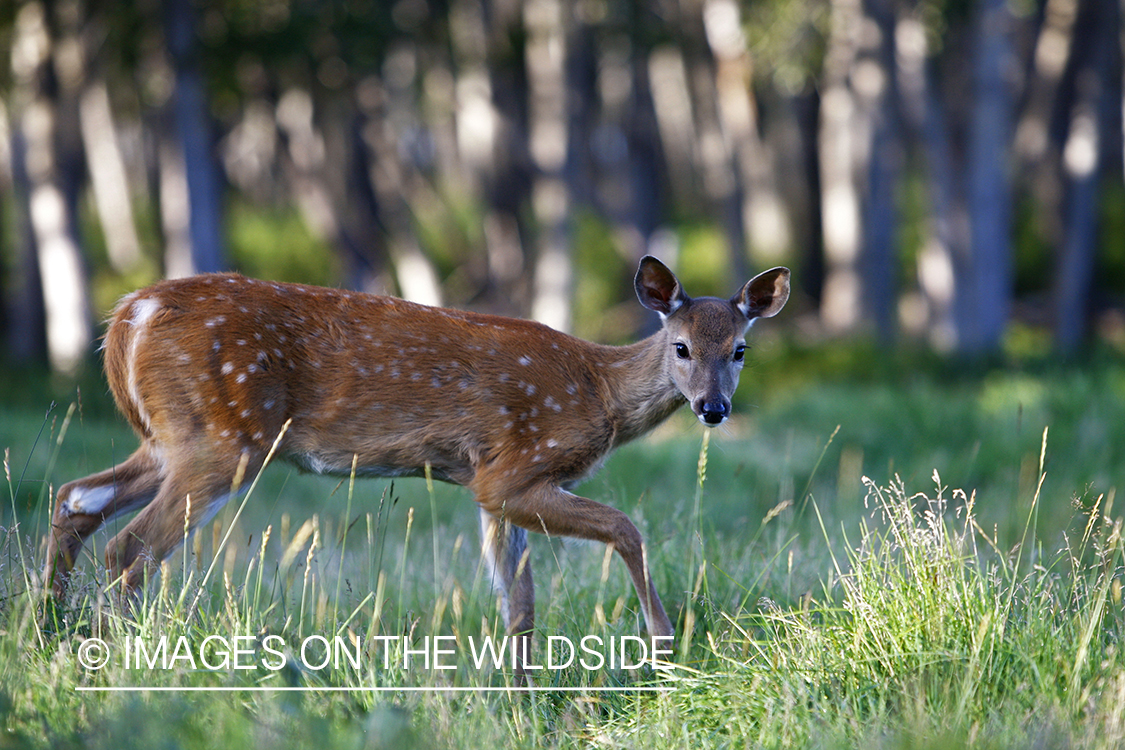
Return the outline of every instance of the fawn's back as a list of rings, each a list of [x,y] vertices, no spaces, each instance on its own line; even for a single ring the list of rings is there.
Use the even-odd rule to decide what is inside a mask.
[[[564,481],[580,477],[610,448],[624,425],[616,423],[603,372],[627,365],[630,352],[584,342],[535,322],[428,307],[396,299],[307,286],[264,282],[225,274],[166,281],[124,298],[114,316],[105,344],[109,381],[118,404],[139,434],[162,445],[213,445],[215,450],[265,452],[290,418],[292,422],[279,449],[280,455],[316,473],[348,473],[355,459],[360,474],[386,476],[418,475],[428,463],[436,477],[467,485],[480,465],[500,461],[533,475],[539,466]],[[671,398],[669,410],[683,402]]]

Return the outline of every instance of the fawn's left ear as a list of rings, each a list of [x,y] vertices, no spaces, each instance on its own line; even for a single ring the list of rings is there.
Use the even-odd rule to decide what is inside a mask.
[[[658,312],[664,318],[672,314],[690,299],[684,292],[677,278],[665,265],[654,257],[645,255],[641,260],[634,282],[635,290],[640,301],[646,308]]]
[[[730,302],[738,308],[748,320],[773,317],[782,309],[788,300],[790,292],[790,270],[783,267],[777,267],[764,272],[756,276],[744,285],[741,290],[732,297]]]

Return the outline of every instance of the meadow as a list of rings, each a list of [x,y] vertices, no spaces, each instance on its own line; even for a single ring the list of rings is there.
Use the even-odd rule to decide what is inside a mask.
[[[52,488],[125,457],[137,442],[108,404],[98,378],[56,400],[39,384],[6,383],[0,423],[6,482],[0,524],[0,747],[196,748],[225,746],[351,748],[458,747],[987,747],[1121,747],[1125,742],[1121,513],[1115,490],[1125,484],[1125,365],[1111,353],[1061,365],[1044,360],[970,368],[854,350],[783,352],[766,345],[746,370],[731,423],[707,435],[686,412],[650,437],[624,448],[577,491],[625,510],[643,531],[656,584],[678,629],[670,663],[642,664],[631,641],[623,665],[565,660],[560,646],[590,637],[600,655],[643,628],[637,601],[621,561],[596,544],[532,536],[538,623],[534,691],[514,691],[509,669],[475,659],[482,638],[502,636],[498,606],[480,566],[476,509],[465,490],[422,480],[328,480],[273,465],[166,564],[139,601],[123,604],[105,591],[100,556],[108,532],[95,536],[67,601],[46,609],[35,593]],[[105,666],[90,670],[82,661],[99,656],[89,644],[104,644]]]

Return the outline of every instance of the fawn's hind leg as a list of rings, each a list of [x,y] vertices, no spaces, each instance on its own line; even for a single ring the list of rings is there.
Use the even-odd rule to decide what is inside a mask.
[[[146,572],[153,572],[195,529],[209,521],[229,500],[235,479],[256,472],[261,467],[262,457],[255,451],[245,451],[227,456],[214,452],[205,457],[199,453],[181,452],[187,459],[168,467],[154,499],[107,544],[105,555],[109,582],[122,576],[125,590],[132,590],[142,583]]]
[[[144,506],[151,502],[163,480],[164,464],[154,455],[149,443],[143,443],[128,459],[114,467],[68,483],[58,490],[48,541],[44,582],[50,584],[54,595],[59,598],[65,596],[69,575],[87,538],[103,524],[115,516]]]
[[[498,519],[481,506],[480,519],[483,543],[482,554],[487,566],[493,588],[500,597],[502,615],[507,633],[513,637],[512,643],[519,655],[517,662],[517,674],[523,674],[523,657],[529,655],[531,635],[534,625],[534,586],[527,546],[527,531],[503,519]]]

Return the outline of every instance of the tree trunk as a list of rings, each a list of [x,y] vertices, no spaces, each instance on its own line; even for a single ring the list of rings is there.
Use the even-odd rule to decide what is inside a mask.
[[[191,248],[191,272],[197,273],[223,270],[226,266],[222,227],[221,183],[211,130],[210,114],[200,62],[195,6],[191,0],[164,0],[165,34],[174,72],[173,110],[184,177],[186,181]]]
[[[831,28],[825,62],[819,143],[824,239],[825,274],[820,311],[821,322],[830,333],[840,334],[853,331],[860,325],[863,306],[859,261],[863,239],[861,201],[855,174],[861,146],[868,138],[866,124],[859,119],[857,98],[849,86],[848,75],[855,66],[858,51],[856,38],[862,19],[858,0],[831,0]]]
[[[536,171],[532,187],[532,208],[537,224],[537,256],[534,277],[534,293],[531,312],[532,317],[558,330],[569,331],[572,325],[572,292],[574,271],[569,238],[569,219],[572,208],[567,179],[568,161],[580,146],[569,141],[570,122],[566,108],[572,100],[567,90],[567,80],[568,42],[572,42],[570,4],[559,0],[530,0],[524,9],[524,22],[528,36],[526,49],[530,96],[530,151]]]
[[[682,51],[674,45],[664,44],[653,49],[648,56],[648,72],[661,148],[667,168],[667,178],[673,204],[691,209],[698,202],[699,184],[696,173],[694,151],[699,139],[695,126],[694,110],[687,79],[687,69]]]
[[[136,231],[131,195],[122,154],[117,141],[117,132],[111,108],[107,85],[104,79],[99,78],[89,82],[81,95],[79,112],[82,137],[95,204],[105,239],[107,252],[112,268],[119,273],[126,273],[135,267],[142,258],[139,238]]]
[[[865,0],[866,22],[879,30],[878,44],[865,49],[868,64],[876,65],[865,75],[873,77],[875,69],[882,73],[882,81],[858,84],[866,115],[872,122],[871,141],[869,146],[864,215],[864,241],[860,266],[863,308],[865,315],[874,325],[877,336],[883,344],[890,344],[897,328],[897,249],[899,224],[896,195],[904,158],[903,129],[899,105],[893,3],[888,0]]]
[[[966,354],[980,354],[998,350],[1009,317],[1012,291],[1011,205],[1009,163],[1013,110],[1013,98],[1010,79],[1013,65],[1011,42],[1013,20],[1005,0],[982,0],[975,17],[973,102],[968,137],[967,192],[970,227],[971,255],[967,260],[964,281],[958,284],[959,348]]]
[[[742,27],[741,11],[734,0],[705,0],[703,11],[706,35],[715,64],[715,85],[718,109],[723,133],[737,171],[741,197],[741,219],[750,257],[756,258],[758,266],[775,265],[789,248],[790,242],[788,217],[778,190],[773,159],[761,137],[757,103],[753,96],[753,64]],[[745,263],[734,271],[745,271]]]
[[[21,162],[15,172],[26,181],[23,193],[41,282],[41,291],[45,316],[47,353],[53,370],[72,376],[90,351],[93,335],[84,261],[78,239],[76,210],[78,177],[73,171],[81,161],[81,148],[74,127],[76,117],[61,118],[62,112],[74,113],[77,91],[83,71],[62,65],[56,57],[59,19],[50,14],[58,9],[33,0],[24,4],[17,13],[12,58],[19,143],[14,157]],[[27,264],[28,278],[34,277],[37,269]]]
[[[970,241],[962,195],[957,190],[956,165],[950,144],[947,115],[933,77],[923,70],[923,113],[922,134],[925,156],[928,166],[928,179],[931,208],[927,239],[918,259],[918,277],[920,286],[927,303],[927,326],[930,343],[940,351],[950,351],[958,345],[957,284],[965,281],[958,271],[960,260],[968,256]]]
[[[371,105],[364,110],[363,139],[368,151],[365,158],[379,211],[379,219],[385,230],[388,254],[393,263],[400,293],[404,298],[425,304],[441,305],[441,290],[436,271],[423,252],[416,235],[411,201],[417,191],[415,167],[411,162],[418,145],[409,139],[418,135],[407,132],[410,124],[418,120],[413,98],[414,72],[417,61],[417,50],[413,43],[403,42],[390,53],[384,65],[386,88],[370,94]],[[368,86],[379,87],[379,83],[372,81]]]
[[[17,200],[18,210],[16,215],[18,244],[11,282],[7,287],[10,291],[6,298],[9,323],[8,332],[8,348],[12,361],[20,364],[43,363],[47,361],[46,318],[42,285],[42,276],[29,209],[30,180],[27,171],[27,143],[17,119],[13,117],[10,142],[13,191]]]
[[[795,112],[800,141],[801,161],[800,175],[804,182],[806,213],[801,221],[795,222],[794,227],[800,252],[801,269],[795,281],[802,292],[818,309],[821,305],[825,274],[825,261],[821,174],[818,131],[821,117],[821,102],[818,87],[810,84],[805,91],[795,99]]]
[[[1064,237],[1055,278],[1055,342],[1058,349],[1065,352],[1074,351],[1086,336],[1095,261],[1098,245],[1099,183],[1105,163],[1105,145],[1112,137],[1110,126],[1113,121],[1110,82],[1117,57],[1115,32],[1119,13],[1116,0],[1094,0],[1084,7],[1084,37],[1088,42],[1083,48],[1076,78],[1075,97],[1062,162],[1066,187],[1066,212],[1064,218]]]

